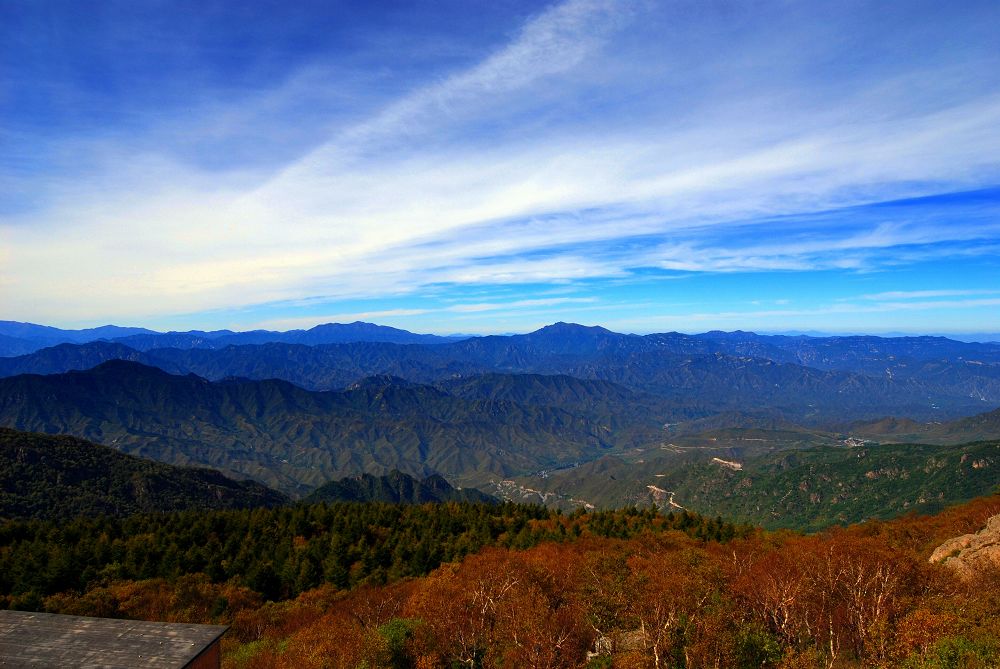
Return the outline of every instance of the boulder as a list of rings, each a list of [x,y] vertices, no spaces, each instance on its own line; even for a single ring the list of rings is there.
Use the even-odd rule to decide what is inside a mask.
[[[939,563],[954,570],[962,578],[973,579],[979,571],[990,568],[1000,568],[1000,513],[990,518],[983,529],[974,534],[968,534],[950,539],[934,550],[929,560],[932,563]]]

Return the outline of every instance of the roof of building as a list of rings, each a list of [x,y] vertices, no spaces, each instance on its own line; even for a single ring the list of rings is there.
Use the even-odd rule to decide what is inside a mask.
[[[14,611],[0,609],[0,667],[61,667],[77,669],[94,668],[136,668],[179,669],[185,667],[223,635],[228,628],[224,626],[149,622]]]

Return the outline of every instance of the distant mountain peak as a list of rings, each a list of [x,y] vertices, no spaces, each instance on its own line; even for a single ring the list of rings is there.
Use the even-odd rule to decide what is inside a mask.
[[[539,334],[561,334],[581,333],[609,335],[616,335],[618,334],[600,326],[587,326],[579,324],[559,321],[541,328],[531,333],[532,335]]]
[[[399,329],[368,322],[357,320],[347,324],[335,322],[331,322],[319,324],[307,330],[309,332],[316,332],[326,330],[343,330],[366,331],[390,331],[403,332]]]

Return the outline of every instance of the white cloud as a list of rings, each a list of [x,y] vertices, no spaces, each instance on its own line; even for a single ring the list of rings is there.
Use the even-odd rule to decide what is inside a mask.
[[[913,310],[958,309],[978,308],[1000,306],[1000,298],[981,298],[979,299],[937,300],[894,302],[882,302],[877,306],[876,310],[894,310],[898,311]]]
[[[576,298],[563,297],[565,298],[544,298],[520,300],[516,300],[509,302],[477,303],[456,304],[446,308],[445,311],[466,313],[518,309],[530,307],[552,306],[570,304],[583,304],[595,302],[595,298],[588,297]]]
[[[901,300],[920,299],[942,297],[960,297],[976,295],[987,295],[1000,293],[1000,290],[966,289],[957,290],[951,289],[946,289],[942,290],[921,290],[899,291],[888,291],[879,293],[862,295],[861,299],[882,301],[889,300]]]

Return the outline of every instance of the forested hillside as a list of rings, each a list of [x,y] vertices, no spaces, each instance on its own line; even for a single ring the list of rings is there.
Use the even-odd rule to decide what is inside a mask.
[[[878,421],[854,424],[848,427],[852,434],[878,441],[891,442],[915,442],[941,444],[950,444],[995,439],[1000,435],[1000,409],[999,409],[952,421],[945,422],[937,421],[922,423],[906,419],[888,418]]]
[[[142,512],[267,507],[289,502],[285,496],[256,482],[231,480],[214,470],[172,466],[123,454],[112,448],[70,437],[27,433],[0,428],[0,518],[68,519],[78,515],[85,516],[105,515],[124,516]]]
[[[393,471],[381,476],[367,474],[331,481],[317,488],[303,499],[303,503],[330,502],[380,502],[417,504],[437,502],[499,503],[498,499],[472,488],[459,489],[452,487],[441,475],[433,475],[418,480],[397,470]]]
[[[677,500],[699,512],[747,520],[770,527],[792,527],[809,530],[870,519],[889,519],[909,512],[934,513],[948,505],[992,493],[1000,484],[1000,442],[992,441],[955,446],[870,444],[851,448],[831,447],[772,454],[748,462],[739,470],[711,461],[670,472],[659,481],[662,486],[676,491]]]
[[[309,392],[284,381],[227,380],[213,383],[192,375],[178,376],[139,363],[114,360],[87,371],[45,376],[26,375],[0,380],[0,425],[23,430],[67,434],[97,441],[132,454],[176,464],[210,466],[232,476],[253,478],[287,493],[301,495],[331,479],[366,472],[381,474],[395,468],[418,477],[438,473],[463,485],[564,465],[616,449],[635,447],[658,439],[663,421],[688,415],[689,410],[639,397],[630,405],[631,393],[611,384],[559,379],[549,388],[550,402],[538,402],[540,379],[527,378],[536,401],[523,404],[471,389],[468,381],[461,389],[462,396],[392,377],[369,377],[340,392]],[[560,406],[563,393],[571,396],[565,407]]]
[[[70,523],[0,522],[0,605],[68,613],[231,624],[224,646],[225,668],[483,667],[724,667],[728,669],[994,667],[1000,660],[1000,574],[984,562],[964,573],[927,560],[936,547],[953,537],[977,531],[1000,511],[1000,497],[987,497],[933,516],[864,524],[808,537],[793,532],[767,533],[685,513],[664,516],[648,511],[561,515],[532,506],[334,504],[263,510],[148,515],[125,520],[79,519]]]
[[[951,445],[915,444],[883,444],[850,440],[849,445],[832,440],[823,446],[809,446],[808,437],[796,432],[746,430],[728,434],[715,432],[676,442],[698,444],[623,456],[608,456],[575,468],[547,473],[545,477],[519,477],[515,486],[504,486],[514,497],[519,489],[538,492],[518,496],[525,500],[538,500],[545,494],[547,503],[573,507],[572,500],[585,500],[599,508],[619,503],[656,504],[665,509],[684,508],[709,515],[719,514],[772,528],[820,529],[833,525],[896,517],[908,512],[933,513],[948,505],[989,494],[1000,484],[1000,440]]]
[[[554,375],[493,373],[449,379],[430,386],[391,376],[367,377],[335,393],[308,391],[284,381],[233,379],[211,382],[193,375],[175,375],[136,362],[112,359],[88,371],[0,378],[0,425],[21,430],[74,435],[168,464],[213,467],[230,477],[254,479],[297,498],[332,480],[367,473],[379,476],[395,470],[420,478],[438,474],[457,484],[514,500],[554,504],[568,510],[586,504],[602,508],[652,503],[741,518],[768,526],[819,527],[919,509],[927,511],[990,492],[996,480],[996,443],[852,449],[846,433],[794,425],[774,410],[717,413],[682,399],[672,400],[605,381]],[[947,423],[888,422],[857,426],[860,433],[882,432],[894,439],[996,435],[1000,430],[995,411]]]

